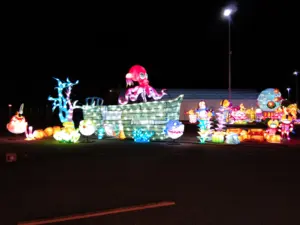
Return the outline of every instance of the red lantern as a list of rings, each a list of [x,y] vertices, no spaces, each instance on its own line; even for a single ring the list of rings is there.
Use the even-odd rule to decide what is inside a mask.
[[[267,107],[271,109],[274,109],[276,105],[274,101],[270,101],[267,103]]]
[[[281,99],[281,97],[275,97],[274,101],[277,102],[279,102]]]

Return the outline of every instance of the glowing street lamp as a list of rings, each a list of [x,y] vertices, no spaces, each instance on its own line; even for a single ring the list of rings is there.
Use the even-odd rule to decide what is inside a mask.
[[[9,120],[11,118],[12,110],[12,104],[8,104],[8,108]]]
[[[297,76],[296,77],[296,102],[298,107],[299,105],[299,101],[298,100],[299,96],[298,87],[298,78],[299,72],[298,71],[294,71],[293,75]]]
[[[231,46],[231,17],[237,10],[236,6],[232,5],[227,7],[223,10],[223,17],[227,19],[228,21],[228,45],[229,53],[228,51],[229,56],[228,61],[228,99],[231,100],[231,53],[232,55]]]
[[[288,98],[289,100],[289,95],[291,88],[288,87],[287,90],[288,94]]]

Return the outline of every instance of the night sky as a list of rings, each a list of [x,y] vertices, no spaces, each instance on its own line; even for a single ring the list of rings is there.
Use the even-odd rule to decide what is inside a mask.
[[[157,7],[151,6],[138,6],[132,11],[127,9],[120,13],[122,6],[108,17],[104,15],[105,10],[85,9],[51,11],[43,16],[44,12],[39,11],[40,16],[34,16],[28,12],[22,12],[26,15],[10,15],[2,30],[2,60],[1,105],[25,103],[47,104],[47,96],[57,94],[53,89],[56,84],[52,77],[64,79],[68,77],[72,80],[79,79],[80,84],[74,88],[74,98],[83,99],[90,96],[106,97],[109,89],[118,87],[125,88],[125,75],[133,64],[141,64],[147,69],[151,86],[158,88],[228,88],[228,22],[221,17],[221,11],[227,1],[207,1],[207,3],[198,2],[193,5],[168,4]],[[278,86],[285,95],[288,85],[294,90],[295,78],[292,74],[295,69],[300,69],[300,32],[300,16],[295,3],[280,2],[263,0],[237,2],[238,11],[234,14],[232,24],[232,88],[248,88],[261,89]]]

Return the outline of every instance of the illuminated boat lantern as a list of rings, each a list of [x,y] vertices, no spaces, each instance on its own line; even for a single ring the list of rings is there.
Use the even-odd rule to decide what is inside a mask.
[[[96,131],[102,127],[106,128],[119,125],[121,124],[126,137],[132,139],[132,132],[136,129],[142,128],[143,130],[152,131],[155,133],[151,138],[151,141],[159,141],[168,139],[168,135],[164,131],[169,120],[179,120],[181,103],[182,103],[184,95],[181,95],[176,98],[168,100],[164,100],[147,102],[127,104],[123,105],[108,105],[106,106],[101,103],[97,102],[97,98],[89,98],[86,100],[86,104],[82,106],[84,120],[92,120],[96,125]]]

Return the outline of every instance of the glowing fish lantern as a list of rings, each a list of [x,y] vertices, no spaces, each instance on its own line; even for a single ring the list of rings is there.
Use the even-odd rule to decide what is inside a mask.
[[[184,131],[184,124],[177,120],[171,120],[166,124],[165,133],[166,135],[172,139],[177,139],[183,135]]]
[[[26,132],[27,126],[28,125],[26,121],[24,116],[22,116],[23,112],[24,103],[20,107],[19,111],[17,111],[15,115],[11,118],[10,122],[7,124],[7,128],[9,132],[16,134],[21,134]]]
[[[95,133],[96,129],[95,123],[91,120],[82,120],[81,122],[80,120],[79,129],[80,133],[84,135],[85,136],[90,136]]]

